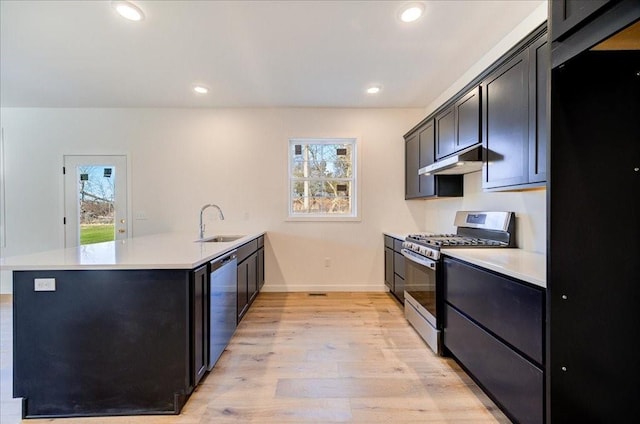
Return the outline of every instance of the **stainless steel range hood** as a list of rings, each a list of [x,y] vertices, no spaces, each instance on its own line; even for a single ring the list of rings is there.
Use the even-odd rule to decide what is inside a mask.
[[[483,161],[483,150],[482,146],[475,146],[462,151],[455,155],[438,161],[432,164],[418,170],[418,175],[441,175],[446,174],[453,175],[457,175],[480,171],[482,169]]]

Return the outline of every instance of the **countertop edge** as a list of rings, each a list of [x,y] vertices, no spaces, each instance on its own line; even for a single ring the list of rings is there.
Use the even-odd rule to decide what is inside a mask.
[[[214,243],[219,248],[199,257],[194,256],[194,260],[146,262],[104,263],[63,263],[59,260],[51,260],[40,263],[24,263],[32,258],[49,255],[57,255],[64,259],[68,253],[78,254],[80,247],[52,250],[30,254],[11,256],[1,258],[0,270],[7,271],[84,270],[158,270],[181,269],[187,270],[194,269],[232,251],[253,240],[265,235],[266,231],[252,232],[232,242]],[[163,233],[131,238],[119,241],[100,243],[106,247],[110,244],[115,248],[117,243],[130,243],[143,242],[164,237],[168,238],[174,235],[186,239],[181,242],[196,245],[203,242],[192,240],[180,233]]]

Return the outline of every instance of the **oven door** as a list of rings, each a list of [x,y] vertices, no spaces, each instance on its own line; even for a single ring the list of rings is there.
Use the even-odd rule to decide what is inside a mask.
[[[441,338],[440,334],[441,326],[437,319],[438,315],[438,287],[437,280],[438,266],[437,262],[407,250],[403,249],[402,253],[405,257],[405,316],[420,335],[436,354],[441,354]]]

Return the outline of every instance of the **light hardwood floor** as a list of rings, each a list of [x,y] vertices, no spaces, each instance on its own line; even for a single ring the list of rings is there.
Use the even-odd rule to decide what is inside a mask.
[[[260,294],[238,328],[226,351],[177,416],[149,416],[22,420],[29,424],[52,422],[67,424],[157,423],[162,424],[231,423],[326,423],[339,422],[362,423],[506,423],[510,422],[453,360],[435,356],[408,324],[398,303],[386,293],[329,293],[323,296],[305,293],[265,293]],[[11,305],[9,296],[3,296],[1,304],[2,329],[1,424],[19,423],[19,401],[11,399]]]

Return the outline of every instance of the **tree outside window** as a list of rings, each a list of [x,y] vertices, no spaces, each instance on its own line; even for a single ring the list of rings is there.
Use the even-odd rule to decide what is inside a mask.
[[[289,144],[289,173],[290,177],[289,212],[289,217],[356,217],[356,145],[356,139],[290,139]]]

